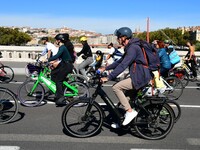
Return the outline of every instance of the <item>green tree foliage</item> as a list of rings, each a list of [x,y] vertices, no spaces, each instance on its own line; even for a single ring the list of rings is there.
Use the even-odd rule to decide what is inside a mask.
[[[0,27],[0,45],[18,45],[16,46],[24,45],[31,40],[31,37],[27,34],[19,31],[17,28],[13,29]]]
[[[197,42],[195,45],[195,49],[196,51],[200,51],[200,42]]]
[[[150,37],[150,42],[152,42],[154,40],[163,40],[161,41],[168,40],[172,40],[175,45],[185,45],[187,41],[188,40],[190,39],[190,35],[189,32],[186,32],[182,33],[182,31],[178,29],[174,29],[166,28],[165,29],[157,30],[159,31],[154,31],[149,33]],[[141,33],[137,35],[135,35],[135,36],[144,40],[146,40],[146,36],[147,32],[142,32],[144,33]]]

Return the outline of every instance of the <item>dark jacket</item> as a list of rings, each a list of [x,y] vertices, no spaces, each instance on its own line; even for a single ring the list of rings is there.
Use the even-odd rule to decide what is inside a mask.
[[[80,56],[82,54],[87,57],[92,57],[92,52],[90,47],[86,41],[83,45],[83,47],[81,51],[77,53],[77,56]]]
[[[151,79],[152,78],[149,70],[146,63],[145,62],[144,56],[140,47],[140,39],[137,38],[131,39],[124,49],[124,54],[122,58],[112,64],[107,67],[106,66],[106,70],[114,69],[108,77],[110,81],[111,80],[115,78],[121,73],[128,67],[129,68],[130,76],[131,77],[134,88],[137,90],[142,87],[149,83],[149,82]]]
[[[64,44],[68,50],[70,54],[73,64],[74,63],[76,59],[74,48],[74,46],[70,40],[67,40]]]
[[[71,57],[68,50],[67,50],[66,46],[62,45],[63,46],[60,46],[58,51],[56,55],[53,56],[48,59],[49,62],[57,59],[61,59],[63,61],[72,61]]]

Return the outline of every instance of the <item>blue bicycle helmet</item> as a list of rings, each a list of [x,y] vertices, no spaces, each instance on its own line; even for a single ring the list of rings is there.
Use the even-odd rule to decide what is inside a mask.
[[[131,29],[127,27],[122,27],[118,29],[114,32],[114,35],[118,37],[119,38],[125,36],[129,39],[131,39],[133,34]]]

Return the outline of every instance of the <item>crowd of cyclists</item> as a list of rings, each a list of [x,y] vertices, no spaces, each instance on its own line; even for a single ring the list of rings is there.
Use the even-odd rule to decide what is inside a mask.
[[[130,72],[129,78],[123,80],[113,85],[112,89],[116,95],[126,111],[125,118],[123,125],[127,125],[137,114],[137,113],[130,105],[127,98],[124,94],[124,90],[129,90],[133,89],[137,90],[144,86],[148,84],[153,77],[152,74],[146,66],[145,58],[142,53],[141,48],[139,45],[140,39],[134,38],[131,29],[127,27],[123,27],[115,31],[115,35],[119,44],[124,47],[124,53],[120,52],[112,43],[108,44],[109,51],[105,61],[106,64],[111,57],[113,59],[113,63],[109,65],[102,66],[104,53],[98,49],[96,52],[95,60],[93,60],[93,56],[91,48],[87,41],[87,36],[80,37],[80,41],[83,47],[80,51],[76,53],[74,47],[69,38],[69,34],[59,34],[55,36],[56,42],[55,44],[48,42],[48,38],[44,37],[41,39],[46,46],[41,55],[48,53],[47,59],[50,63],[52,67],[51,76],[52,80],[56,83],[57,90],[55,98],[56,105],[62,105],[64,100],[62,85],[64,79],[67,74],[72,72],[76,58],[81,56],[83,60],[76,68],[78,74],[82,74],[84,76],[89,80],[89,78],[86,73],[86,67],[91,66],[94,70],[98,70],[103,73],[106,70],[112,70],[108,76],[101,79],[103,83],[112,80],[113,80],[124,71],[129,68]],[[154,40],[152,43],[152,47],[156,48],[160,63],[157,73],[154,69],[153,75],[159,80],[155,80],[157,87],[163,92],[165,91],[165,87],[161,79],[160,81],[158,76],[167,77],[169,70],[176,66],[170,62],[169,55],[173,48],[172,41],[168,40],[163,41],[159,40]],[[196,79],[197,79],[197,74],[195,71],[195,60],[194,47],[191,42],[186,42],[189,47],[189,51],[185,57],[187,64],[191,69]],[[117,127],[119,125],[113,124],[113,127]]]
[[[120,52],[118,48],[114,47],[113,43],[108,44],[109,51],[107,57],[104,57],[104,53],[100,50],[95,51],[95,59],[93,59],[93,54],[90,46],[87,41],[87,36],[80,37],[80,41],[82,45],[82,49],[76,53],[74,46],[70,40],[69,34],[57,34],[55,37],[56,42],[54,44],[48,41],[48,37],[44,37],[41,39],[45,47],[41,54],[43,55],[47,54],[46,61],[50,64],[51,72],[51,79],[56,83],[55,104],[59,106],[66,104],[64,95],[63,82],[68,74],[71,73],[78,57],[82,57],[83,61],[76,67],[77,74],[81,74],[89,80],[89,78],[86,73],[87,66],[91,66],[93,70],[102,73],[107,70],[111,70],[107,77],[102,77],[101,82],[103,83],[114,80],[123,72],[128,69],[130,75],[126,78],[122,79],[118,82],[113,85],[112,89],[119,101],[122,105],[125,112],[124,119],[122,123],[122,126],[126,126],[137,116],[138,112],[129,104],[130,96],[125,95],[124,91],[131,90],[137,91],[147,85],[153,80],[162,93],[165,91],[165,86],[162,81],[159,77],[167,77],[170,70],[175,67],[176,64],[172,64],[170,61],[169,54],[174,48],[172,44],[172,41],[168,40],[163,41],[159,40],[155,40],[150,44],[152,48],[156,49],[156,56],[159,60],[159,64],[156,70],[151,71],[148,67],[148,63],[142,50],[140,45],[141,39],[133,37],[133,34],[131,29],[127,27],[123,27],[116,30],[114,34],[117,38],[118,43],[123,47],[124,52]],[[197,80],[196,64],[195,49],[193,44],[189,40],[187,43],[189,49],[187,54],[184,58],[188,66],[191,70],[194,76],[195,80]],[[111,127],[115,128],[119,128],[120,126],[117,122],[112,122]],[[108,65],[107,61],[111,58],[113,59],[113,63]],[[134,101],[133,95],[131,95],[132,100]],[[104,61],[107,65],[102,65]]]

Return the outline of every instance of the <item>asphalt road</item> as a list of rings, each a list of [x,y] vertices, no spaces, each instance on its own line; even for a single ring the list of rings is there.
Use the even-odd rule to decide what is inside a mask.
[[[68,149],[73,150],[120,150],[129,150],[162,149],[177,149],[183,149],[200,150],[200,116],[200,100],[199,102],[200,92],[199,88],[196,84],[199,82],[191,82],[184,90],[183,94],[177,102],[181,105],[182,111],[182,115],[180,119],[174,126],[172,130],[167,137],[161,140],[145,140],[134,135],[127,131],[121,130],[117,130],[111,129],[109,125],[103,127],[101,133],[93,137],[81,139],[82,138],[74,138],[67,135],[63,130],[61,119],[62,112],[65,107],[56,107],[54,103],[50,101],[46,104],[39,107],[32,107],[34,108],[20,106],[18,115],[10,124],[0,125],[0,150],[11,150],[15,149],[26,150],[64,150]],[[17,81],[7,84],[1,84],[0,86],[9,88],[11,90],[15,93],[17,93],[18,86],[25,80],[25,76],[16,75],[14,80]],[[107,83],[104,88],[114,102],[117,103],[117,100],[115,96],[112,92],[111,83]],[[98,97],[98,102],[104,103],[99,99]]]

